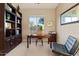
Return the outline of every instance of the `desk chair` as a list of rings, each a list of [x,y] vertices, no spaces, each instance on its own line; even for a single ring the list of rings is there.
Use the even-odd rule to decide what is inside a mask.
[[[43,47],[43,40],[42,36],[38,36],[38,38],[36,40],[36,47],[37,45],[38,40],[40,40],[42,44]]]

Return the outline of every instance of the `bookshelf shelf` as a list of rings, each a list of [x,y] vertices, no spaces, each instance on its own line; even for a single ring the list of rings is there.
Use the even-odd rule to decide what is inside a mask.
[[[6,12],[15,16],[16,16],[16,14],[6,9]]]
[[[6,20],[6,22],[13,23],[15,23],[15,21],[10,20]]]

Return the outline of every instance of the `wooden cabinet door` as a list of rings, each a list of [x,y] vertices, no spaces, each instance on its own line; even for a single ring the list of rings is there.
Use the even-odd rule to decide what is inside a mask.
[[[56,42],[56,34],[50,34],[49,38],[48,39],[48,43],[51,42]]]

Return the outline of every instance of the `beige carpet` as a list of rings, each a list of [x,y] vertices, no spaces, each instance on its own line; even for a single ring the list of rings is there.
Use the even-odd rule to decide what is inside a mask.
[[[48,41],[44,41],[43,47],[41,43],[42,42],[38,42],[37,46],[36,47],[35,42],[32,42],[29,48],[27,48],[27,42],[23,42],[20,44],[6,55],[7,56],[56,56],[58,54],[52,53],[52,52],[50,48],[48,43],[46,42]]]

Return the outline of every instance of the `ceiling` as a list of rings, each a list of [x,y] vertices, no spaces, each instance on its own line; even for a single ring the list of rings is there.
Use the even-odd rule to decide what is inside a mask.
[[[51,8],[49,9],[56,8],[58,5],[58,3],[16,3],[12,4],[15,6],[19,5],[21,9],[22,8],[35,8],[42,9]]]

